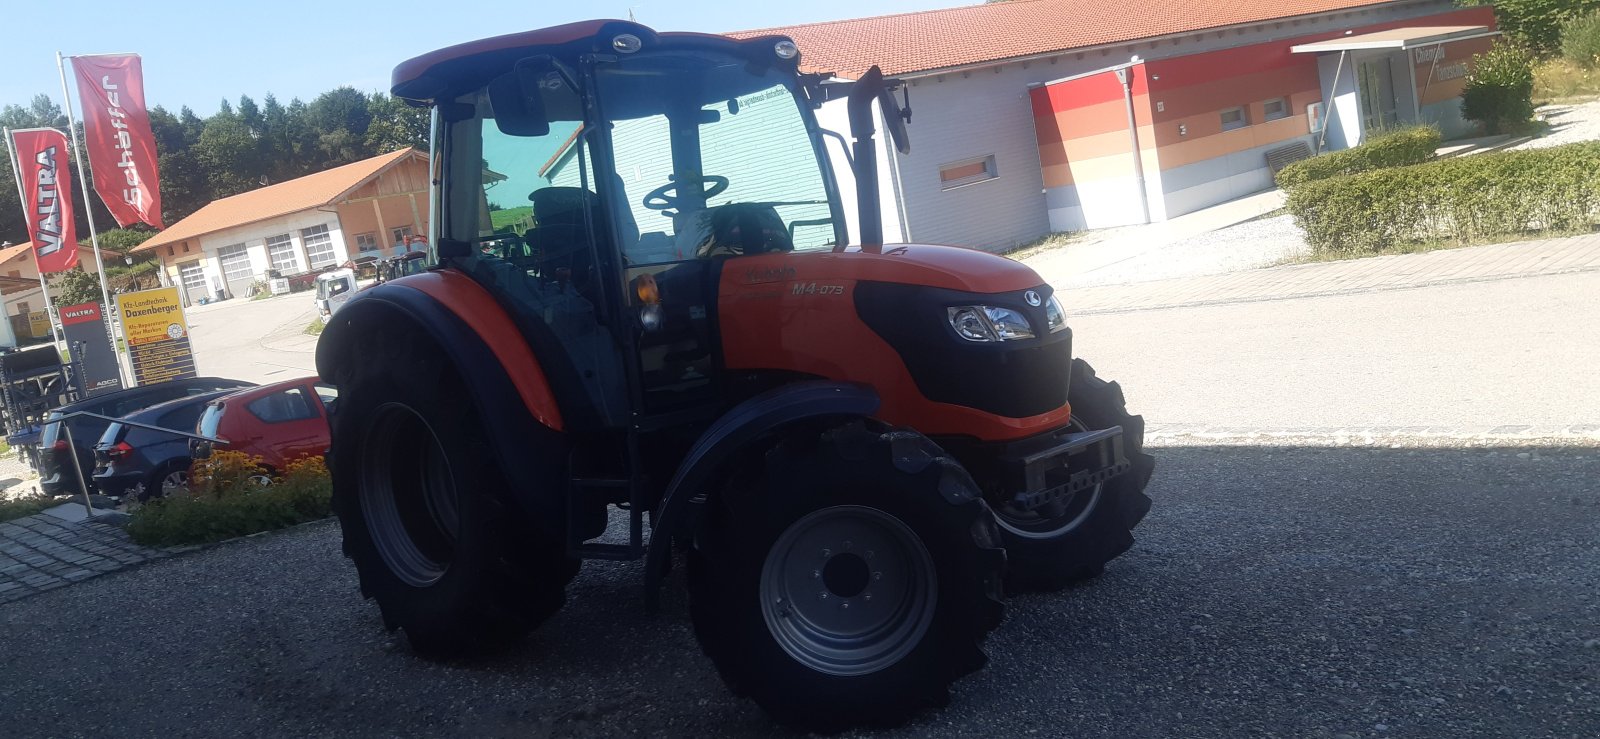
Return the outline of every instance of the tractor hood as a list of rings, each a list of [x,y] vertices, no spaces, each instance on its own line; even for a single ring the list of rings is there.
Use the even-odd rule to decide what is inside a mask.
[[[843,252],[762,255],[738,260],[727,267],[741,271],[739,277],[748,283],[831,280],[850,280],[920,285],[976,293],[1002,293],[1038,287],[1045,282],[1030,268],[1006,257],[966,248],[917,244],[885,245],[881,251],[864,251],[855,247]]]

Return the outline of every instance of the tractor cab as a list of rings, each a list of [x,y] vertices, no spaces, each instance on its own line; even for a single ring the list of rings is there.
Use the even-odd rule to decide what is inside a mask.
[[[580,428],[621,428],[632,413],[653,415],[695,408],[714,410],[725,395],[716,356],[716,286],[729,259],[767,254],[830,253],[847,243],[846,221],[812,109],[824,94],[813,79],[798,74],[798,50],[788,38],[770,37],[743,41],[699,34],[659,34],[636,24],[615,22],[573,25],[530,34],[515,52],[486,51],[428,65],[396,87],[396,94],[438,106],[435,163],[447,184],[437,196],[438,261],[464,270],[560,345],[558,354],[570,359],[554,373],[573,381],[571,418]]]

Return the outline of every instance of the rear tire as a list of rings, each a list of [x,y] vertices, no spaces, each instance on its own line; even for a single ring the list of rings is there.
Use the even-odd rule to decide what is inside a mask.
[[[578,560],[566,556],[562,540],[533,526],[518,508],[462,380],[434,344],[413,332],[384,328],[365,336],[353,368],[340,381],[341,401],[332,418],[331,466],[334,484],[333,503],[344,533],[344,551],[357,567],[362,595],[377,600],[386,628],[404,630],[415,652],[427,658],[442,659],[481,654],[515,641],[564,605],[564,588],[578,571]],[[526,494],[561,495],[560,490],[537,490]]]
[[[1129,549],[1134,541],[1132,530],[1147,513],[1152,503],[1144,491],[1153,472],[1154,458],[1143,452],[1144,420],[1128,413],[1120,385],[1097,378],[1092,367],[1081,359],[1073,359],[1069,392],[1073,423],[1082,431],[1122,426],[1124,452],[1132,467],[1128,471],[1041,512],[1019,511],[992,500],[1010,563],[1005,585],[1008,593],[1055,591],[1101,574],[1106,564]]]
[[[697,638],[733,692],[750,697],[778,721],[827,732],[862,724],[897,725],[928,707],[947,704],[950,683],[987,663],[979,643],[1002,620],[1001,579],[1005,561],[992,516],[965,470],[924,437],[911,431],[878,432],[858,422],[821,433],[802,432],[782,442],[766,455],[764,468],[739,475],[710,505],[709,516],[688,556],[691,613]]]

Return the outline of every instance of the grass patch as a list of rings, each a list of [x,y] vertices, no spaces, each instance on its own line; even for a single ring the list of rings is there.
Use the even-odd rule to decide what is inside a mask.
[[[519,206],[519,207],[490,211],[492,231],[499,232],[504,228],[508,228],[531,216],[533,211],[532,206]]]
[[[56,504],[55,500],[40,493],[12,499],[0,500],[0,521],[7,521],[35,514],[51,507]]]
[[[319,316],[315,318],[303,329],[303,333],[314,336],[320,336],[326,325]]]
[[[1587,69],[1569,60],[1557,58],[1543,61],[1534,68],[1534,100],[1541,102],[1567,102],[1600,98],[1600,68]]]
[[[1020,261],[1076,243],[1086,240],[1089,235],[1089,231],[1066,231],[1052,233],[1035,240],[999,253],[1013,260]]]
[[[331,515],[331,481],[321,457],[312,457],[291,463],[281,476],[264,486],[252,478],[260,475],[259,460],[237,452],[220,451],[209,460],[196,464],[192,477],[192,489],[133,507],[127,529],[132,540],[144,546],[174,546],[210,543],[321,519]]]

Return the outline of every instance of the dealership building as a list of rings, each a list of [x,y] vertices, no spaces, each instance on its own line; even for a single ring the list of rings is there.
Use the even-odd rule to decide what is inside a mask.
[[[361,256],[391,256],[405,250],[404,239],[427,232],[428,156],[419,150],[407,148],[213,201],[137,246],[133,252],[154,253],[160,258],[163,283],[179,286],[186,302],[248,296],[252,287],[274,274],[285,277],[321,270]]]
[[[1472,133],[1458,108],[1472,56],[1488,49],[1497,35],[1492,7],[1457,8],[1450,0],[1246,0],[1175,3],[1146,0],[1012,0],[991,4],[742,32],[733,35],[785,34],[797,41],[805,69],[853,80],[877,63],[887,75],[907,81],[912,118],[910,154],[880,152],[886,237],[1000,250],[1058,232],[1161,221],[1272,187],[1272,174],[1286,162],[1359,144],[1371,131],[1416,123],[1436,124],[1448,138]],[[847,128],[843,99],[824,104],[818,122],[841,133]],[[845,168],[836,167],[847,196],[854,181]]]

